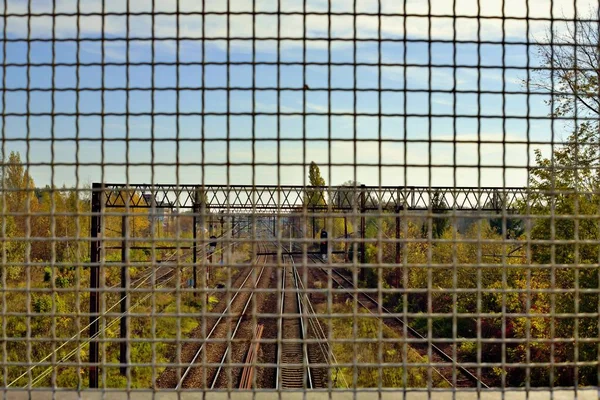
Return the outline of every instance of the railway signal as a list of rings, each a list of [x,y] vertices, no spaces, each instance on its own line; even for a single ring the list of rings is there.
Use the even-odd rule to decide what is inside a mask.
[[[328,236],[327,231],[323,229],[321,232],[320,236],[321,240],[320,245],[320,252],[323,260],[326,261],[327,259],[327,240]]]
[[[209,253],[212,255],[216,250],[217,244],[217,240],[216,236],[212,235],[211,237],[210,235],[209,249]]]

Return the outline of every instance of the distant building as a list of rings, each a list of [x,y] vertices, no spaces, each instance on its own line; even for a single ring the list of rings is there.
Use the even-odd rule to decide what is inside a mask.
[[[162,200],[159,202],[149,193],[144,193],[143,196],[146,203],[151,207],[149,210],[148,218],[150,222],[161,223],[164,227],[168,224],[170,219],[176,216],[177,212],[178,211],[174,210],[173,203],[167,200]]]

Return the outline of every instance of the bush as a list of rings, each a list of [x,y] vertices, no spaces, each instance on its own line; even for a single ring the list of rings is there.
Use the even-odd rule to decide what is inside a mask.
[[[462,342],[459,347],[458,351],[461,361],[477,362],[477,346],[475,342]]]
[[[61,288],[63,288],[71,286],[71,280],[67,277],[60,276],[55,279],[55,286]]]
[[[43,294],[41,295],[33,298],[33,308],[35,312],[40,313],[49,313],[52,309],[52,299],[50,295]]]

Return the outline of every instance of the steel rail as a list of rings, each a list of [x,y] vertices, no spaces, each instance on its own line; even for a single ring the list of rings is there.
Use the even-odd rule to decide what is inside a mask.
[[[253,274],[254,270],[252,267],[248,274],[238,289],[236,290],[235,294],[228,304],[224,311],[220,315],[218,319],[215,323],[205,339],[209,339],[217,328],[230,309],[233,303],[241,292],[249,278]],[[195,353],[192,359],[181,377],[178,382],[175,388],[176,390],[180,389],[188,375],[193,368],[196,361],[204,349],[206,344],[206,340]],[[257,282],[259,282],[266,265],[263,265],[260,272]]]
[[[464,367],[460,366],[458,362],[433,343],[429,343],[434,351],[445,360],[452,363],[468,379],[474,383],[480,385],[484,388],[488,388],[490,387]],[[380,309],[386,313],[392,314],[389,310],[367,294],[359,290],[350,280],[334,269],[331,270],[345,282],[351,285],[354,292],[349,290],[346,292],[353,295],[361,306],[368,310],[372,313],[366,305],[358,299],[357,295],[363,295],[370,301],[377,306],[382,308]],[[410,334],[427,342],[427,338],[410,326],[404,323],[404,321],[398,317],[391,317],[407,329]],[[322,263],[324,262],[317,257],[309,256],[315,263]],[[437,369],[432,367],[441,376],[453,386],[453,384],[446,378]],[[345,287],[336,278],[332,276],[332,279],[340,286]],[[324,268],[320,267],[322,271],[326,273]]]
[[[456,360],[450,356],[439,347],[431,343],[431,346],[435,353],[442,357],[445,360],[456,366],[464,376],[472,382],[485,388],[489,388],[490,387],[486,384],[467,369],[458,364]],[[353,291],[347,290],[347,293],[351,294],[363,308],[372,313],[366,305],[358,299],[357,295],[363,295],[387,314],[392,314],[389,310],[366,293],[362,292],[355,286],[353,282],[348,279],[335,269],[331,268],[332,271],[352,287]],[[405,324],[403,320],[394,316],[393,319],[397,321],[400,325],[406,328],[409,333],[419,339],[427,342],[427,338],[425,337],[409,325]],[[315,264],[324,264],[323,260],[311,254],[307,254],[310,259],[312,259]],[[453,383],[443,376],[437,368],[432,367],[441,377],[453,386]],[[343,288],[348,289],[332,276],[331,277],[337,284]],[[327,270],[322,267],[319,268],[328,275]],[[302,230],[298,229],[299,233],[303,234]],[[299,246],[295,244],[297,248]]]
[[[295,265],[295,261],[293,255],[294,253],[278,242],[274,241],[275,245],[281,248],[289,256],[294,268],[294,275],[301,287],[308,306],[309,311],[315,316],[314,321],[309,318],[309,323],[312,327],[314,332],[318,337],[319,330],[321,334],[321,338],[325,341],[327,341],[327,337],[320,323],[311,301],[306,293],[306,290],[300,278],[300,275]],[[325,345],[319,343],[319,348],[325,360],[329,359],[327,358],[329,353],[337,365],[337,359],[327,342]],[[281,346],[278,346],[278,357],[276,381],[276,388],[278,388],[279,380],[279,371]],[[282,330],[283,303],[285,295],[282,298],[278,328],[280,333]],[[282,273],[282,288],[285,289],[285,273]],[[342,374],[342,377],[347,389],[349,386]],[[273,234],[268,226],[264,224],[265,228]]]
[[[309,313],[312,313],[313,317],[309,319],[309,323],[311,326],[315,335],[324,341],[324,343],[319,343],[319,348],[325,360],[327,360],[330,355],[336,365],[338,363],[337,359],[329,345],[327,336],[319,320],[316,312],[309,298],[304,285],[301,279],[299,273],[296,268],[297,279],[301,286],[301,290],[303,291],[305,300],[308,307]],[[342,373],[342,378],[347,389],[349,386],[343,374]],[[339,368],[335,368],[339,371]]]
[[[280,389],[284,387],[285,383],[292,384],[291,388],[295,388],[297,383],[301,383],[302,387],[312,389],[313,387],[313,381],[305,338],[305,328],[302,316],[302,304],[295,273],[293,261],[290,255],[290,269],[289,271],[286,263],[283,267],[282,294],[282,299],[279,320],[281,338],[278,342],[278,357],[276,371],[276,389]],[[285,300],[286,294],[286,284],[293,287],[287,290],[287,294],[292,296],[295,291],[295,303],[289,303],[290,299]],[[290,330],[294,331],[293,335],[294,337],[284,343],[285,337],[285,332],[289,333]],[[298,314],[289,310],[287,314],[285,312],[285,306],[292,306],[298,310]],[[296,346],[300,340],[301,351],[297,353]],[[296,357],[302,359],[302,365],[298,364]],[[296,329],[294,326],[296,318],[299,324]],[[288,357],[288,363],[283,361],[286,356]],[[284,278],[290,272],[289,280]],[[286,329],[285,319],[288,324]],[[293,362],[289,362],[290,356]],[[288,283],[291,278],[292,283]],[[306,374],[303,372],[306,368]]]
[[[250,347],[247,353],[245,361],[245,365],[243,368],[239,386],[240,389],[252,389],[252,379],[254,375],[255,367],[255,362],[259,348],[262,335],[264,328],[264,324],[258,324],[255,330],[254,335],[252,339]]]
[[[77,353],[84,345],[89,344],[90,341],[98,337],[103,333],[119,322],[121,317],[126,316],[123,312],[120,316],[107,323],[105,327],[97,332],[93,337],[88,338],[73,349],[54,365],[47,368],[31,382],[31,387],[34,386],[51,373],[53,369],[57,368],[62,363]],[[148,292],[142,299],[138,301],[130,307],[130,310],[137,307],[148,299],[153,294]],[[7,385],[8,387],[15,383],[19,379],[28,373],[26,372]],[[160,284],[165,285],[171,280],[175,278],[171,276]],[[35,365],[37,366],[50,356],[51,354],[37,364]],[[59,347],[56,351],[63,347],[69,340]],[[26,388],[30,386],[28,385],[23,387]],[[116,303],[113,307],[117,305],[120,303]]]
[[[106,331],[120,321],[121,318],[125,316],[126,313],[122,313],[116,318],[109,322],[104,328],[100,330],[93,336],[82,342],[68,353],[53,366],[49,367],[41,373],[31,382],[31,387],[38,383],[62,363],[74,355],[85,345],[88,344],[92,340],[100,336],[100,334]],[[8,384],[7,387],[9,387],[15,383],[29,372],[42,364],[46,360],[82,333],[89,328],[89,325],[65,342],[54,351],[46,356],[28,370]],[[157,278],[158,286],[155,288],[159,289],[175,278],[175,275],[167,276],[172,271],[168,271]],[[140,300],[131,306],[130,310],[134,309],[148,299],[153,293],[148,293]],[[142,286],[152,274],[151,273],[143,277],[137,279],[134,283],[136,283],[142,280],[144,281],[134,288],[134,290]],[[124,298],[119,300],[111,307],[104,312],[102,316],[107,314],[124,300]],[[189,268],[189,265],[183,268],[182,272]],[[207,294],[211,295],[214,294],[214,291]],[[176,291],[174,290],[166,293],[172,293]],[[235,244],[230,244],[227,249]],[[125,297],[129,296],[128,293]]]
[[[132,284],[133,285],[137,284],[138,282],[143,281],[140,285],[146,282],[156,272],[152,271],[147,273],[146,273],[136,279]],[[220,238],[229,233],[235,234],[241,227],[237,227],[238,223],[237,225],[219,235],[217,238]],[[176,251],[167,256],[167,258],[161,261],[161,264],[168,262],[174,259],[177,254]],[[164,273],[156,278],[158,280],[162,278],[171,273],[172,273],[173,267],[171,267],[171,270]],[[205,251],[208,244],[204,244],[203,248],[197,249],[195,254],[199,254]],[[193,253],[193,249],[188,249],[188,251],[181,255],[183,256],[188,256]],[[109,287],[108,289],[113,289],[118,287],[119,285],[116,284]],[[236,243],[232,243],[226,247],[222,250],[232,247]],[[215,253],[222,251],[221,248],[219,251],[215,251]],[[153,267],[151,266],[147,268],[153,269]],[[170,267],[166,266],[164,267],[167,269]],[[144,260],[143,263],[147,263]]]
[[[448,383],[451,387],[455,386],[452,382],[441,373],[438,368],[431,366],[433,367],[430,367],[439,377]],[[350,291],[348,289],[347,293],[352,294],[355,298],[358,304],[370,313],[370,314],[375,315],[363,301],[362,301]],[[341,282],[334,277],[332,276],[331,278],[338,286],[343,288],[344,286]],[[322,268],[320,269],[324,272],[327,272]],[[356,293],[363,294],[365,293],[359,292]],[[375,302],[376,306],[377,305],[379,304]]]
[[[296,268],[293,256],[290,255],[291,264],[294,281],[294,287],[295,285],[297,304],[298,302],[299,317],[301,329],[300,333],[301,337],[304,356],[304,360],[306,361],[306,368],[308,383],[308,388],[313,389],[313,379],[310,365],[310,361],[308,355],[308,347],[306,343],[307,332],[305,327],[304,320],[304,316],[301,297],[299,288],[298,283],[298,272]]]
[[[245,316],[247,310],[256,292],[252,291],[246,302],[242,311],[241,312],[236,324],[234,331],[233,331],[228,345],[222,357],[218,368],[211,384],[211,389],[214,389],[216,385],[221,372],[225,364],[227,356],[241,324]],[[260,273],[254,285],[254,289],[256,289],[261,279],[266,266],[267,265],[263,265]],[[266,255],[264,259],[264,264],[266,264]]]
[[[281,342],[282,336],[280,337],[278,336],[283,334],[283,320],[285,297],[285,289],[286,279],[285,268],[282,273],[281,288],[281,298],[278,322],[278,331],[277,354],[277,361],[275,386],[278,391],[280,387],[280,379],[281,375],[280,368],[282,357],[282,347]]]

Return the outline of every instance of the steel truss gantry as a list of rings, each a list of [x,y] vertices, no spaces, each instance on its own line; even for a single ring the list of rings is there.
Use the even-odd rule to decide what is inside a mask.
[[[123,207],[127,204],[129,208],[150,208],[168,207],[176,209],[191,209],[203,205],[211,209],[223,209],[251,211],[296,210],[306,208],[316,211],[332,210],[339,211],[361,210],[361,197],[364,197],[364,210],[427,210],[431,208],[435,211],[448,210],[470,211],[477,210],[489,211],[514,210],[520,201],[528,199],[530,191],[526,188],[490,187],[471,188],[408,186],[327,186],[323,187],[293,186],[177,185],[121,184],[94,184],[93,191],[102,193],[104,197],[104,207]]]

